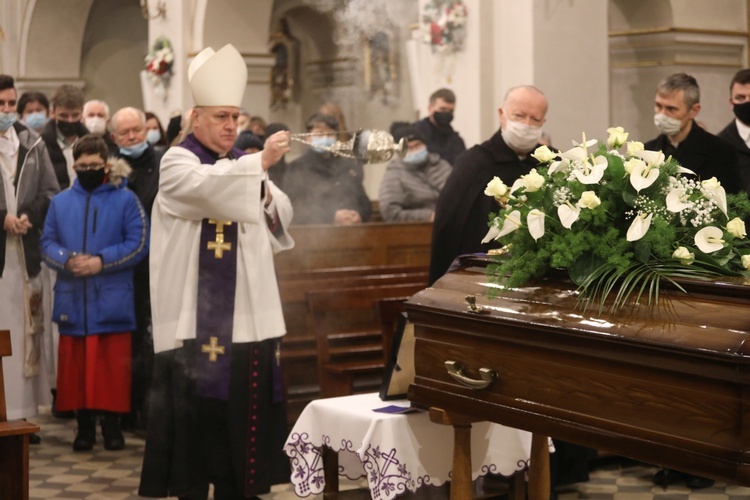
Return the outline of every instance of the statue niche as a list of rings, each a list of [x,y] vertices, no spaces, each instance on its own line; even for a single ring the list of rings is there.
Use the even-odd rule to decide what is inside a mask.
[[[284,108],[287,103],[296,101],[296,82],[298,70],[299,50],[299,42],[290,32],[287,20],[282,17],[277,23],[275,31],[269,37],[269,51],[274,55],[275,61],[271,71],[271,109]]]

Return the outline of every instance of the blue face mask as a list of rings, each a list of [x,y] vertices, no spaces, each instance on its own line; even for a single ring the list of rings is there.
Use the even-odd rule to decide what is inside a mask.
[[[310,144],[316,152],[322,153],[327,152],[324,148],[330,148],[336,142],[333,137],[323,136],[312,136]]]
[[[10,113],[0,112],[0,131],[3,132],[7,131],[11,127],[15,121],[16,117],[15,113]]]
[[[36,130],[42,128],[45,124],[47,120],[47,115],[43,112],[33,112],[25,116],[23,120],[29,127]]]
[[[121,147],[119,151],[122,155],[133,158],[137,158],[141,156],[145,152],[148,147],[148,141],[143,142],[132,146],[126,147]]]
[[[403,162],[412,165],[419,165],[425,162],[428,156],[428,152],[426,148],[423,148],[417,151],[410,152],[403,158]]]
[[[161,134],[159,130],[157,129],[150,129],[147,133],[147,142],[152,145],[158,143],[161,138]]]

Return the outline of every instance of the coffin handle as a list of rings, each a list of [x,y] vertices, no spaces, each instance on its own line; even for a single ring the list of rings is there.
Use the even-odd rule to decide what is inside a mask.
[[[473,389],[479,390],[487,388],[491,383],[497,379],[497,375],[494,370],[487,368],[480,368],[479,371],[482,380],[478,380],[468,377],[464,374],[462,365],[460,363],[453,361],[445,361],[445,365],[449,375],[466,387]]]

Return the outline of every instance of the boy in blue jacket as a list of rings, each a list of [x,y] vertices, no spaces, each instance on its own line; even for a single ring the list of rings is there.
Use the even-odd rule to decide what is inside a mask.
[[[57,382],[57,410],[62,411],[75,410],[79,427],[72,448],[77,451],[91,450],[95,442],[95,412],[103,412],[102,427],[105,448],[109,450],[123,449],[125,442],[120,428],[119,415],[130,411],[131,357],[131,331],[136,327],[133,291],[133,269],[148,253],[148,224],[145,210],[135,194],[126,187],[130,167],[122,160],[108,159],[108,150],[103,138],[87,134],[77,142],[73,149],[74,167],[77,177],[72,186],[52,199],[41,239],[42,255],[48,266],[58,272],[54,290],[53,320],[58,324],[60,333]]]

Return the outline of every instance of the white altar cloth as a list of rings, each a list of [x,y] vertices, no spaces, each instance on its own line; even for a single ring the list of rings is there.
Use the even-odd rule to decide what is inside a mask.
[[[321,447],[325,445],[338,453],[340,475],[355,479],[366,475],[373,499],[390,500],[407,490],[414,492],[424,484],[438,486],[450,479],[453,447],[453,427],[431,422],[427,413],[389,414],[372,411],[390,405],[409,407],[409,400],[382,401],[376,393],[315,400],[309,403],[297,421],[288,438],[284,450],[291,460],[291,481],[299,497],[322,493],[325,485]],[[472,424],[471,444],[472,480],[490,473],[508,476],[527,467],[530,456],[531,433],[488,422]]]

